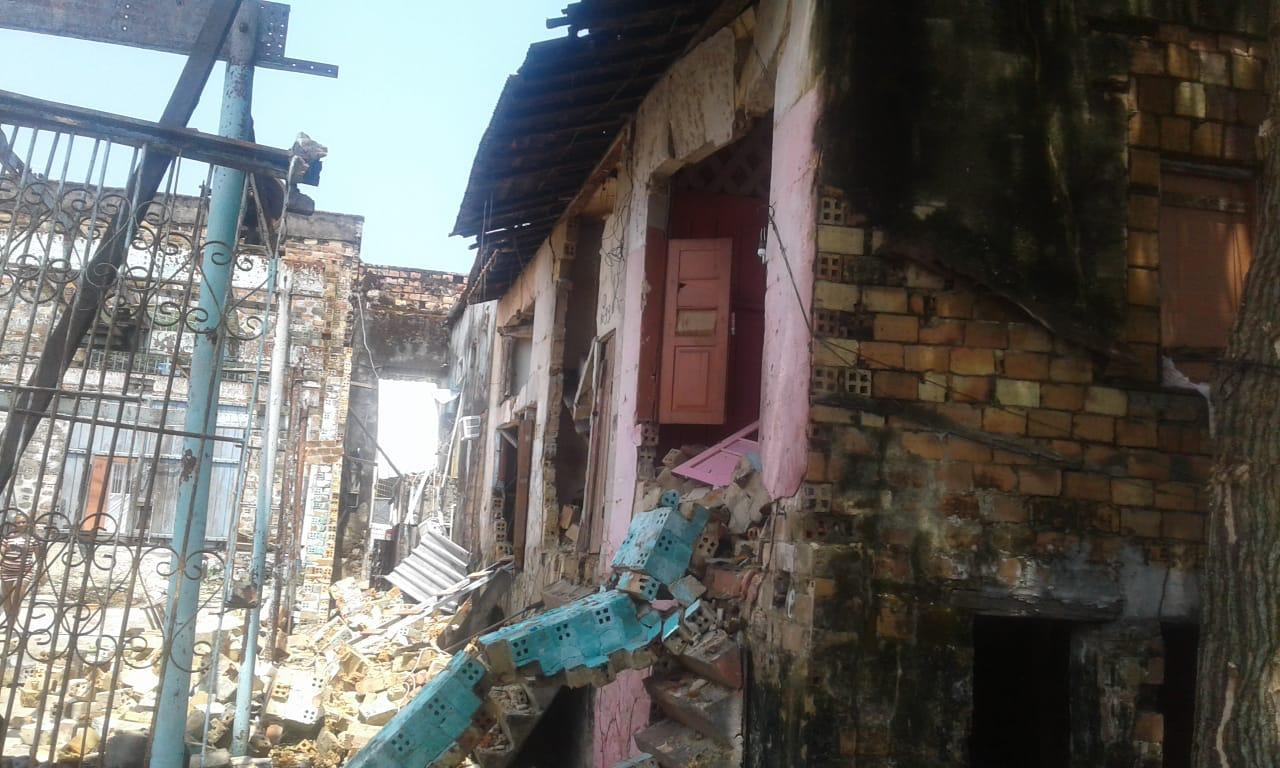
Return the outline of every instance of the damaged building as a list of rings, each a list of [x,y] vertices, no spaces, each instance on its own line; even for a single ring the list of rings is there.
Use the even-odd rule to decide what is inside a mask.
[[[452,534],[485,566],[509,560],[515,571],[495,618],[563,604],[567,593],[629,583],[613,571],[637,515],[655,508],[707,511],[720,532],[694,566],[698,582],[659,595],[683,606],[705,594],[728,641],[711,665],[663,663],[563,693],[516,753],[573,757],[562,765],[742,765],[985,766],[1188,766],[1211,436],[1204,386],[1225,343],[1250,257],[1257,128],[1263,117],[1263,9],[1256,3],[901,3],[788,0],[623,3],[583,0],[564,9],[569,36],[536,44],[504,88],[477,155],[455,233],[478,238],[479,253],[451,322],[452,387],[460,393],[444,444],[460,505]]]
[[[447,377],[445,320],[465,283],[461,274],[369,265],[361,257],[363,217],[319,211],[299,196],[270,220],[257,196],[274,178],[255,178],[234,251],[221,337],[213,422],[209,497],[196,618],[193,717],[188,741],[213,749],[226,746],[245,644],[245,609],[261,610],[259,646],[269,660],[288,648],[287,636],[324,625],[333,612],[332,584],[345,576],[369,579],[378,378],[437,380]],[[151,201],[125,241],[123,264],[81,344],[71,347],[46,412],[7,473],[0,538],[33,537],[37,553],[0,632],[4,757],[99,761],[102,745],[152,732],[167,664],[166,607],[173,557],[186,533],[175,521],[194,461],[186,444],[199,310],[195,299],[204,278],[198,256],[217,247],[206,241],[210,203],[207,186],[190,195],[170,188]],[[125,133],[98,113],[7,94],[0,121],[0,395],[0,425],[9,428],[28,415],[38,367],[56,343],[59,324],[93,270],[90,261],[109,221],[131,208],[125,191],[102,181],[123,178],[148,137]],[[268,364],[282,338],[285,346],[273,486],[259,499],[260,466],[267,441]],[[254,594],[248,579],[256,500],[267,505],[269,577],[261,594]],[[191,132],[182,137],[192,155],[179,169],[207,180],[213,167],[199,159],[217,139]],[[266,664],[249,690],[269,688],[274,670]],[[54,119],[78,126],[73,137],[46,126]],[[290,154],[242,143],[262,157],[274,151],[286,169]],[[26,117],[33,104],[41,118]]]

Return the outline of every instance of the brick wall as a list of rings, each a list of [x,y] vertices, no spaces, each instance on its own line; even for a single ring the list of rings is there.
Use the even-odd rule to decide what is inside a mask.
[[[1160,340],[1160,280],[1159,227],[1162,160],[1177,160],[1239,168],[1250,168],[1255,162],[1255,137],[1267,107],[1262,82],[1264,66],[1261,43],[1257,39],[1193,30],[1184,26],[1161,25],[1155,35],[1135,40],[1125,102],[1129,114],[1128,151],[1129,184],[1127,258],[1127,315],[1122,337],[1137,356],[1137,364],[1117,368],[1153,380],[1159,379],[1157,351]]]
[[[361,266],[361,288],[372,309],[388,307],[423,315],[447,315],[453,308],[465,285],[465,275],[442,271],[366,264]]]
[[[356,284],[368,325],[367,336],[359,340],[362,347],[367,343],[383,376],[406,378],[444,380],[448,364],[448,332],[445,320],[465,287],[465,277],[455,273],[395,267],[361,265]]]
[[[329,594],[337,553],[337,535],[344,504],[342,485],[345,468],[343,441],[347,431],[354,345],[352,330],[354,310],[350,301],[360,270],[359,241],[313,238],[303,239],[286,253],[295,276],[290,359],[302,364],[295,374],[297,405],[306,407],[305,435],[297,452],[287,456],[281,470],[301,478],[297,507],[292,510],[293,529],[285,540],[297,541],[299,559],[293,572],[296,586],[294,613],[295,622],[322,621],[328,616]],[[355,538],[362,545],[364,536]]]
[[[1149,33],[1130,36],[1131,71],[1113,72],[1109,81],[1128,85],[1120,97],[1129,112],[1127,271],[1114,348],[1044,321],[1004,290],[897,250],[850,190],[828,187],[821,194],[814,304],[808,468],[800,497],[781,501],[761,551],[767,570],[750,628],[760,689],[753,692],[760,715],[752,730],[766,754],[822,765],[966,765],[973,699],[973,616],[1042,616],[1073,622],[1072,764],[1161,765],[1163,723],[1158,694],[1162,678],[1161,622],[1195,621],[1211,466],[1207,406],[1200,395],[1161,386],[1157,227],[1160,160],[1215,162],[1245,167],[1253,161],[1252,138],[1262,111],[1257,41],[1148,23]],[[934,200],[917,214],[946,209],[947,200]]]

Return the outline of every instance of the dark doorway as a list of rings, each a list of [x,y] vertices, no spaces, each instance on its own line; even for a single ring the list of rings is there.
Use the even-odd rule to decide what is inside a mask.
[[[1160,694],[1161,710],[1164,716],[1164,768],[1190,768],[1191,764],[1198,643],[1198,628],[1193,624],[1167,624],[1162,627],[1165,659],[1164,680]]]
[[[524,745],[514,763],[512,768],[583,768],[591,764],[591,759],[592,687],[574,689],[562,688],[558,693]]]
[[[516,425],[498,429],[497,484],[494,490],[495,498],[501,501],[501,516],[506,525],[506,540],[510,543],[516,569],[522,568],[527,534],[527,512],[531,466],[532,442],[534,419],[531,411],[526,410]]]
[[[970,765],[974,768],[1068,768],[1070,763],[1070,712],[1069,708],[1071,624],[1060,621],[979,616],[974,620],[974,640],[975,646],[973,727],[970,744]]]

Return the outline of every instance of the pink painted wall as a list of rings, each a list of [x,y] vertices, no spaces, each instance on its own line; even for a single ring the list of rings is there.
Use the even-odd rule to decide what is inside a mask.
[[[808,463],[806,429],[809,417],[809,388],[812,339],[807,321],[811,311],[816,250],[817,209],[815,128],[820,111],[820,97],[815,87],[775,119],[771,190],[772,222],[768,233],[763,386],[760,429],[761,456],[765,486],[774,500],[797,494]]]
[[[628,246],[624,283],[635,290],[628,290],[617,335],[618,344],[616,373],[616,428],[613,444],[613,469],[609,486],[610,497],[602,540],[600,564],[602,578],[611,574],[610,561],[625,537],[630,522],[637,475],[637,450],[641,444],[641,429],[636,420],[636,401],[638,386],[641,339],[641,317],[644,293],[639,287],[644,285],[645,250],[643,238],[635,238]],[[644,201],[636,201],[635,208],[646,209]],[[643,210],[634,215],[644,216]]]
[[[820,111],[819,85],[813,73],[811,45],[815,0],[761,0],[756,34],[767,61],[778,55],[772,102],[775,120],[771,198],[777,230],[769,233],[761,423],[762,456],[766,486],[775,499],[797,494],[806,468],[811,339],[806,321],[812,300],[816,246],[817,206],[815,128]],[[630,190],[623,220],[626,258],[622,293],[626,296],[616,330],[615,428],[607,514],[602,539],[600,567],[604,578],[631,521],[636,489],[636,466],[641,437],[636,412],[641,353],[642,309],[651,289],[645,282],[645,243],[651,226],[666,231],[665,199],[654,188],[683,164],[696,161],[734,140],[734,127],[746,105],[735,101],[736,43],[730,30],[723,30],[674,67],[638,111],[632,145],[617,184]],[[642,684],[646,673],[626,673],[596,692],[593,765],[608,768],[635,753],[632,736],[647,725],[650,702]]]
[[[628,290],[618,331],[616,428],[613,444],[613,469],[609,488],[611,496],[602,539],[600,565],[602,579],[611,573],[610,564],[629,528],[637,475],[637,450],[641,443],[640,427],[636,423],[636,398],[638,386],[641,337],[640,333],[643,291]],[[625,672],[613,682],[598,689],[595,698],[595,731],[593,741],[593,766],[608,768],[633,754],[632,735],[646,725],[650,702],[643,685],[647,673]],[[624,285],[638,287],[644,284],[644,242],[638,238],[629,242]],[[643,221],[647,216],[646,203],[637,200],[632,216]]]
[[[613,682],[597,691],[595,702],[595,737],[593,741],[593,765],[597,768],[608,768],[637,753],[632,743],[634,734],[648,725],[650,699],[643,686],[644,679],[648,676],[648,672],[625,671]]]

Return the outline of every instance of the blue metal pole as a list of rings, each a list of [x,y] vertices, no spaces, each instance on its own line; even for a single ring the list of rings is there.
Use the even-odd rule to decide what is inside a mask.
[[[230,751],[233,756],[247,755],[250,729],[250,706],[252,697],[265,581],[267,537],[270,525],[270,511],[274,480],[289,337],[291,291],[289,273],[283,273],[280,283],[270,371],[266,424],[263,433],[250,577],[255,604],[248,608],[248,619],[242,646],[242,660],[240,668]]]
[[[169,652],[164,665],[151,746],[149,768],[184,768],[187,764],[185,737],[190,693],[203,554],[205,546],[214,441],[192,437],[185,440],[173,540],[174,555],[166,615],[166,637]],[[212,435],[216,428],[225,328],[224,308],[230,297],[235,254],[245,183],[245,173],[218,166],[214,171],[209,217],[202,257],[202,276],[199,295],[200,315],[192,322],[194,341],[184,429],[189,433]],[[244,3],[228,38],[228,62],[225,75],[219,131],[222,136],[245,140],[250,137],[254,52],[257,34],[257,3]]]

